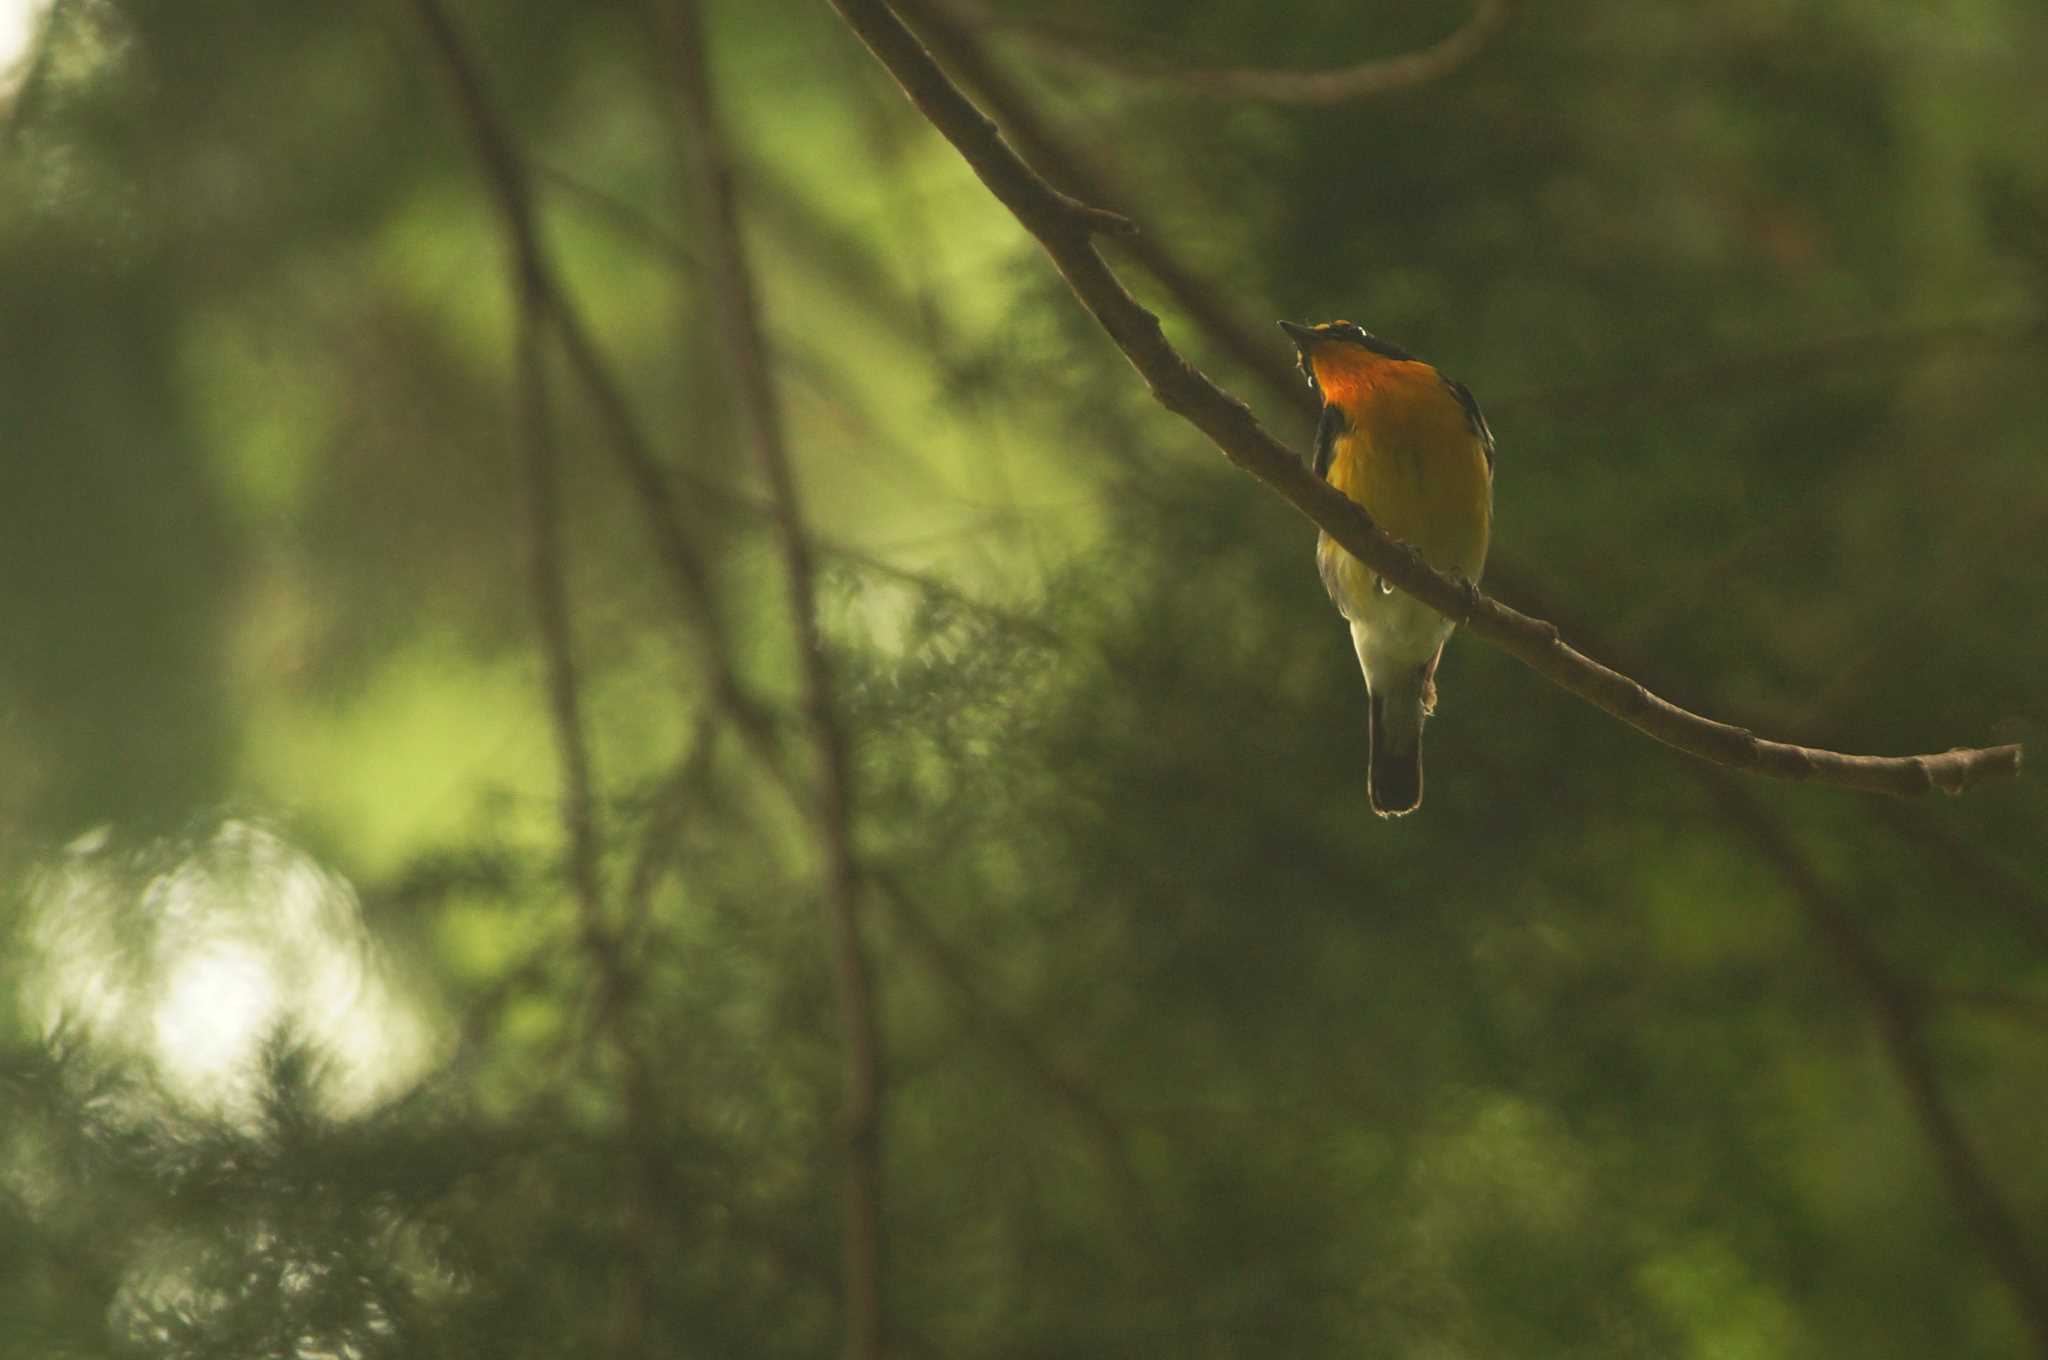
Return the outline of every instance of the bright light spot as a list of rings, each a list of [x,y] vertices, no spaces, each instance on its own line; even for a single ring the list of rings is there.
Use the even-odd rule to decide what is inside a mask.
[[[270,1031],[280,1016],[281,1000],[269,959],[246,944],[223,944],[181,961],[167,982],[166,995],[154,1012],[153,1048],[158,1063],[175,1086],[186,1089],[202,1088],[226,1074],[245,1069],[250,1037]]]
[[[49,0],[0,0],[0,100],[12,94],[26,70],[26,58],[43,13],[48,7]]]
[[[46,1034],[63,1029],[102,1048],[145,1061],[173,1096],[231,1119],[251,1116],[260,1095],[264,1045],[281,1034],[306,1045],[320,1066],[316,1089],[330,1112],[345,1116],[389,1098],[416,1081],[435,1055],[434,1030],[412,1001],[397,990],[365,929],[353,889],[271,831],[247,822],[232,822],[154,874],[136,860],[162,859],[161,852],[123,857],[104,833],[80,838],[32,884],[31,966],[23,997]]]

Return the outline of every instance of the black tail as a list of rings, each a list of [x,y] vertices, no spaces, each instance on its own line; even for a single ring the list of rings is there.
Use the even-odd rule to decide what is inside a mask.
[[[1389,723],[1386,695],[1377,692],[1370,695],[1369,722],[1370,751],[1368,793],[1373,811],[1386,818],[1413,812],[1421,804],[1423,784],[1421,741],[1421,707],[1418,699],[1408,701],[1409,712],[1397,711],[1394,717],[1399,727]]]

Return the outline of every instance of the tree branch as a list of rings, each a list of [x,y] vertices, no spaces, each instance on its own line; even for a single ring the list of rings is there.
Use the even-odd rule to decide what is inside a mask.
[[[482,73],[440,0],[410,0],[434,46],[470,132],[510,246],[516,293],[531,300],[537,314],[553,328],[568,360],[593,401],[616,458],[644,512],[649,534],[693,625],[705,641],[699,663],[712,701],[734,721],[767,769],[779,776],[781,768],[769,717],[750,699],[730,665],[731,650],[709,570],[684,529],[686,520],[651,441],[644,434],[621,385],[609,369],[568,293],[560,284],[541,238],[528,171],[484,84]]]
[[[601,853],[593,803],[594,777],[582,720],[580,692],[563,571],[558,504],[558,456],[554,446],[539,318],[531,294],[521,294],[518,343],[530,532],[530,585],[545,667],[546,685],[560,781],[559,816],[568,850],[570,885],[586,934],[600,930],[602,914]]]
[[[1554,415],[1583,413],[1646,400],[1663,403],[1724,397],[1731,383],[1746,390],[1762,383],[1804,379],[1839,364],[1877,360],[1903,362],[1925,354],[1928,349],[2014,351],[2048,344],[2048,314],[2027,313],[1911,324],[1858,335],[1823,338],[1617,379],[1488,394],[1485,405],[1490,413],[1541,411]],[[918,31],[946,66],[982,98],[1029,164],[1071,194],[1135,217],[1099,152],[1091,154],[1049,126],[1020,86],[993,61],[946,0],[893,0],[892,7]],[[1260,382],[1272,398],[1314,424],[1317,405],[1291,356],[1271,345],[1264,324],[1252,325],[1229,309],[1211,282],[1192,271],[1157,233],[1140,232],[1119,242],[1119,250],[1151,276],[1210,343]],[[1519,575],[1503,558],[1489,563],[1496,578]]]
[[[758,463],[771,491],[800,669],[803,703],[817,757],[819,784],[813,819],[823,867],[822,905],[837,981],[844,1059],[845,1176],[842,1230],[842,1291],[848,1360],[878,1360],[885,1350],[884,1247],[882,1224],[882,1038],[859,919],[859,870],[853,845],[851,778],[846,736],[837,711],[829,659],[820,626],[814,561],[770,370],[751,267],[738,220],[729,154],[714,95],[698,0],[673,0],[665,6],[684,120],[690,131],[694,188],[706,217],[712,265],[709,282]]]
[[[514,281],[518,290],[518,343],[531,536],[531,587],[544,658],[549,702],[561,780],[560,819],[568,846],[570,882],[578,916],[580,941],[597,976],[599,1020],[610,1032],[626,1070],[621,1093],[630,1152],[644,1165],[659,1143],[653,1124],[651,1078],[643,1056],[622,1025],[633,983],[616,935],[604,921],[600,839],[594,804],[594,778],[584,725],[563,565],[559,504],[559,463],[547,390],[541,300],[532,286],[532,275],[522,272]],[[635,1193],[622,1203],[622,1236],[628,1244],[619,1281],[620,1299],[613,1322],[613,1353],[628,1358],[643,1353],[654,1293],[649,1206]]]
[[[894,6],[938,52],[939,56],[990,104],[1025,158],[1069,194],[1125,213],[1127,209],[1102,167],[1050,129],[1021,89],[988,55],[947,6],[945,0],[896,0]],[[1195,276],[1156,235],[1138,232],[1122,239],[1120,249],[1157,281],[1189,319],[1235,362],[1261,378],[1300,410],[1311,429],[1317,416],[1310,393],[1295,368],[1265,337],[1234,314],[1217,291]]]
[[[1942,1092],[1936,1070],[1921,1033],[1919,998],[1891,972],[1845,907],[1835,897],[1778,823],[1724,776],[1709,781],[1724,816],[1748,835],[1792,890],[1808,920],[1831,948],[1844,973],[1868,1001],[1887,1055],[1964,1216],[2019,1305],[2040,1354],[2048,1358],[2048,1279],[2039,1271],[2012,1208],[2006,1204]]]
[[[1136,58],[1114,50],[1108,35],[1084,35],[1046,25],[1014,22],[976,5],[973,18],[977,26],[1004,27],[1045,55],[1062,61],[1204,97],[1326,107],[1421,86],[1447,77],[1475,57],[1504,25],[1511,11],[1510,0],[1480,0],[1464,24],[1431,46],[1410,53],[1373,59],[1331,70],[1295,70],[1275,68],[1197,68],[1182,62]]]
[[[979,45],[928,0],[896,0],[897,9],[916,13],[921,27],[982,93],[1034,160],[1049,167],[1072,191],[1115,202],[1097,165],[1043,124],[1030,100],[986,56]],[[1212,341],[1263,382],[1276,398],[1312,418],[1312,402],[1292,367],[1216,301],[1217,291],[1186,268],[1155,235],[1142,235],[1125,247]],[[2028,345],[2041,342],[2047,322],[2039,318],[2012,328],[1997,322],[1968,322],[1920,328],[1884,338],[1900,351],[1915,343]],[[1913,1088],[1937,1097],[1908,1102],[1935,1149],[1950,1149],[1943,1165],[1953,1168],[1958,1131],[1932,1084],[1932,1067],[1915,1040],[1902,1073]],[[1981,1212],[1983,1203],[1999,1204],[1994,1189],[1979,1167],[1977,1175],[1950,1176],[1950,1186],[1990,1254],[2011,1261],[1998,1225],[2011,1215]],[[1751,790],[1706,764],[1687,767],[1713,793],[1726,819],[1775,832],[1768,813]],[[2010,904],[2014,917],[2029,925],[2039,925],[2031,892],[2016,887],[2017,877],[1975,854],[1965,864],[1977,873],[1981,891]],[[1604,387],[1524,394],[1515,403],[1526,407],[1575,406],[1624,394]],[[1789,367],[1802,373],[1847,355],[1841,342],[1823,342],[1789,353]],[[1938,828],[1893,802],[1870,805],[1897,829],[1925,837],[1939,835]],[[1658,390],[1694,391],[1703,376],[1729,377],[1729,364],[1714,364],[1705,370],[1680,372]],[[1897,995],[1896,989],[1865,990],[1866,1000],[1880,1008]],[[1522,573],[1517,594],[1537,593],[1532,580]],[[2034,1288],[2032,1270],[2021,1272],[2023,1290]],[[1744,359],[1741,375],[1752,381],[1757,375]],[[1775,368],[1778,356],[1755,356]],[[1961,855],[1958,842],[1944,847]]]
[[[2016,775],[2021,759],[2018,745],[1902,757],[1859,756],[1760,739],[1749,731],[1686,711],[1565,644],[1555,625],[1508,608],[1467,583],[1431,571],[1414,550],[1386,536],[1354,502],[1307,471],[1295,455],[1266,432],[1244,404],[1217,387],[1169,344],[1157,318],[1134,300],[1093,247],[1097,219],[1044,181],[1011,149],[993,124],[964,96],[883,0],[831,0],[837,10],[992,192],[1041,243],[1070,287],[1148,384],[1157,401],[1207,435],[1229,460],[1267,485],[1379,575],[1584,700],[1674,748],[1726,767],[1797,781],[1809,780],[1874,792],[1917,794],[1937,788],[1958,793],[1982,778]]]
[[[626,878],[619,935],[627,948],[637,948],[645,939],[657,888],[676,857],[688,810],[703,796],[711,774],[717,727],[707,714],[698,720],[685,752],[647,802],[644,819]]]

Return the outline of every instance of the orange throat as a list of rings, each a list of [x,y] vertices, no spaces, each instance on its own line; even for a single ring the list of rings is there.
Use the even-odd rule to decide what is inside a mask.
[[[1343,345],[1318,349],[1310,361],[1325,402],[1349,408],[1367,397],[1376,386],[1387,361],[1353,346]]]

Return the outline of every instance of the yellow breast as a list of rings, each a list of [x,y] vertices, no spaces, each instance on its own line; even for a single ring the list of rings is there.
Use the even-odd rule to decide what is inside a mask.
[[[1389,535],[1415,546],[1434,569],[1477,581],[1483,568],[1490,536],[1491,472],[1483,443],[1471,429],[1464,410],[1433,371],[1418,363],[1416,375],[1388,373],[1365,400],[1346,404],[1352,428],[1335,439],[1327,480],[1361,505]]]

